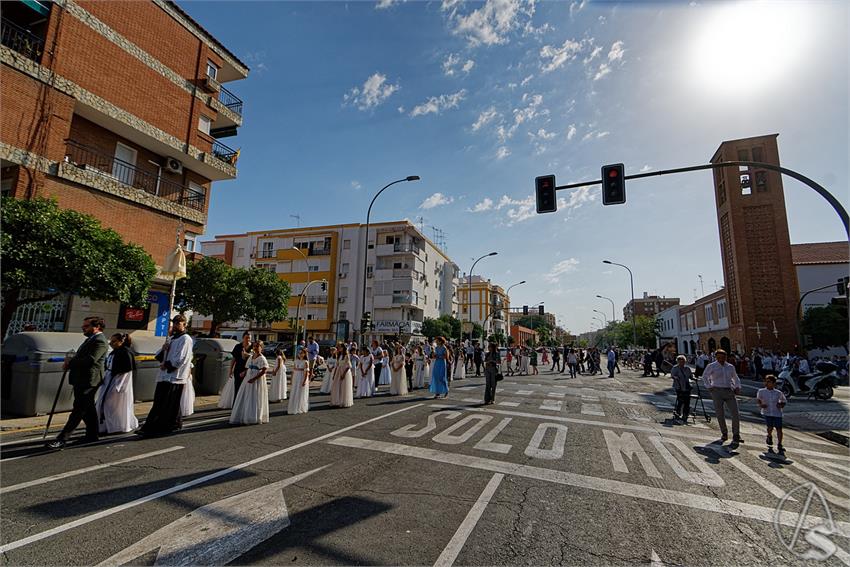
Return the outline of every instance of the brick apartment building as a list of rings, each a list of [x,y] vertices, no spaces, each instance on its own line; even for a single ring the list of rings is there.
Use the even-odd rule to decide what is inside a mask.
[[[195,238],[204,232],[212,182],[236,178],[237,153],[218,139],[235,134],[242,121],[242,102],[221,84],[246,78],[249,68],[172,1],[158,0],[127,2],[97,2],[77,0],[39,1],[4,1],[2,5],[2,44],[0,51],[0,101],[2,105],[2,127],[0,131],[0,165],[3,194],[19,198],[54,197],[60,206],[93,215],[128,241],[142,245],[160,267],[180,236],[189,251],[193,251]],[[159,278],[149,300],[160,306],[150,307],[141,319],[127,321],[122,307],[68,297],[65,305],[54,305],[53,321],[31,320],[42,330],[76,329],[78,319],[87,314],[105,315],[108,327],[160,332],[155,323],[167,283]]]
[[[647,316],[654,317],[659,313],[673,306],[680,304],[680,298],[671,298],[661,297],[644,292],[643,297],[634,299],[633,301],[629,301],[623,309],[624,317],[625,320],[631,320],[633,312],[639,316]]]

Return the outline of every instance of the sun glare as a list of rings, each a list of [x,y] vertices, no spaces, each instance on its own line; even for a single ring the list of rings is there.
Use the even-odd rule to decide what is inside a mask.
[[[783,80],[793,80],[791,72],[804,58],[808,33],[807,16],[804,2],[746,2],[725,4],[713,10],[697,33],[690,52],[689,62],[696,87],[710,95],[744,97],[760,94]]]

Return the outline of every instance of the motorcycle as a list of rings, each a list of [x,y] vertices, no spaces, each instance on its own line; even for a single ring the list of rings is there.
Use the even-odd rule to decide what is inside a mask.
[[[799,395],[804,395],[822,400],[830,399],[834,393],[834,388],[838,380],[838,366],[831,362],[821,361],[815,365],[817,371],[807,374],[799,374],[791,368],[787,367],[778,375],[777,386],[787,397]]]

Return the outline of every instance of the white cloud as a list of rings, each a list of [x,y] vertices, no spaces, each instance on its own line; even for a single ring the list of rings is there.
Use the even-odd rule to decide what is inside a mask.
[[[495,109],[496,108],[492,106],[480,113],[478,118],[472,126],[472,131],[477,131],[487,124],[494,120],[498,114]]]
[[[446,76],[453,76],[456,72],[455,68],[459,61],[459,56],[456,54],[450,53],[442,64],[443,71]]]
[[[602,25],[604,25],[607,21],[606,17],[601,15],[598,18],[599,23]]]
[[[545,62],[542,66],[542,72],[547,73],[556,70],[568,62],[574,59],[580,51],[582,47],[582,43],[573,40],[567,39],[561,47],[557,47],[548,45],[542,47],[540,51],[540,56]]]
[[[610,62],[618,61],[622,60],[625,51],[623,47],[625,43],[622,41],[616,41],[610,49],[608,54],[608,58]]]
[[[444,0],[442,4],[443,11],[449,12],[449,21],[453,34],[465,37],[470,46],[503,44],[509,42],[509,35],[516,30],[526,30],[534,11],[534,2],[522,2],[518,0],[487,0],[484,5],[466,14],[460,13],[461,2],[457,0]]]
[[[577,130],[575,124],[570,124],[568,128],[566,138],[567,136],[567,140],[572,140],[576,134]]]
[[[505,146],[500,146],[497,151],[496,158],[500,160],[505,158],[512,154],[509,148]]]
[[[562,275],[576,271],[579,261],[575,258],[570,258],[558,262],[551,267],[549,272],[544,275],[544,279],[551,284],[558,283]]]
[[[574,190],[570,190],[567,198],[559,198],[558,205],[559,210],[571,211],[580,208],[585,204],[596,200],[599,191],[594,187],[582,187]]]
[[[609,132],[607,131],[596,132],[596,138],[599,139],[605,137],[609,135]]]
[[[639,170],[642,173],[652,170],[652,168],[649,164],[645,165]]]
[[[427,198],[420,204],[419,209],[431,209],[440,206],[447,205],[453,202],[455,200],[451,197],[449,197],[439,192],[433,194]]]
[[[529,132],[529,136],[534,140],[540,139],[545,140],[550,140],[555,138],[557,134],[553,132],[549,132],[543,128],[541,128],[535,133]]]
[[[469,212],[478,213],[487,211],[493,209],[494,202],[489,198],[484,198],[481,202],[477,203],[474,207],[466,209]]]
[[[389,8],[395,4],[400,0],[379,0],[376,4],[375,9],[385,9]]]
[[[357,190],[361,188],[362,186],[360,182],[356,180],[352,180],[350,184],[352,188],[353,189]]]
[[[543,100],[543,96],[538,94],[530,95],[526,92],[522,98],[522,102],[527,104],[524,108],[513,109],[514,121],[510,126],[500,125],[497,129],[497,135],[500,143],[503,144],[514,135],[521,124],[528,122],[540,116],[545,116],[549,114],[549,110],[541,107]]]
[[[570,17],[572,18],[586,6],[588,0],[583,0],[579,1],[573,1],[570,5],[569,9]]]
[[[465,99],[466,93],[466,89],[462,89],[456,93],[441,95],[437,97],[431,97],[425,102],[417,106],[410,112],[410,116],[413,117],[430,114],[439,114],[444,110],[458,107],[459,103]]]
[[[582,62],[586,65],[593,61],[593,60],[600,55],[603,50],[603,46],[596,46],[591,52]]]
[[[400,114],[404,114],[405,112],[405,107],[402,105],[397,108],[397,110]]]
[[[582,141],[586,141],[593,138],[598,139],[605,137],[609,135],[609,131],[599,131],[591,129],[582,137]]]
[[[463,65],[461,69],[464,73],[468,74],[472,69],[475,65],[475,61],[470,59],[466,61]]]
[[[605,76],[610,73],[611,70],[608,64],[602,63],[599,68],[593,79],[595,81],[599,80]]]
[[[526,77],[521,81],[520,86],[525,86],[534,78],[534,74],[531,74]]]
[[[534,198],[530,196],[520,201],[511,200],[512,207],[507,210],[506,215],[508,222],[508,226],[527,220],[535,216],[536,212],[534,209]]]
[[[378,106],[388,99],[392,94],[399,90],[400,86],[387,83],[387,76],[377,72],[365,80],[363,87],[353,87],[349,92],[344,95],[344,104],[350,104],[355,106],[360,110],[367,110]]]

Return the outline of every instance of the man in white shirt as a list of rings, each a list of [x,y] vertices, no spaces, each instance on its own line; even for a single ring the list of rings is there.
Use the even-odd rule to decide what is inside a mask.
[[[732,424],[733,438],[731,446],[735,447],[743,442],[740,436],[740,420],[738,404],[735,395],[741,392],[741,384],[734,367],[726,362],[727,355],[725,351],[718,349],[715,353],[716,361],[709,364],[704,371],[702,378],[705,385],[708,389],[713,401],[717,419],[721,432],[721,440],[725,442],[728,438],[728,433],[724,406],[728,406],[732,417]]]
[[[138,433],[144,435],[161,435],[170,433],[182,427],[181,398],[185,384],[191,379],[190,374],[193,350],[193,340],[186,332],[186,318],[178,313],[172,320],[172,334],[155,357],[161,363],[152,407],[147,418]]]
[[[696,372],[696,376],[699,377],[702,375],[706,367],[709,363],[710,359],[706,353],[699,351],[695,362]]]

